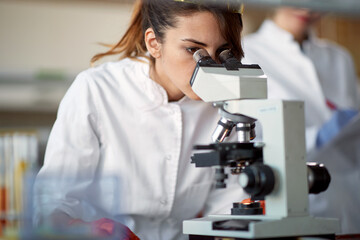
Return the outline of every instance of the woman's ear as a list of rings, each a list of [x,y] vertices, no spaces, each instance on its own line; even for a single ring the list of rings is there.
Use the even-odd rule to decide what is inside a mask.
[[[148,28],[145,32],[144,36],[146,47],[151,56],[155,58],[155,59],[160,57],[161,55],[161,51],[160,53],[161,47],[161,45],[156,38],[155,34],[152,28]]]

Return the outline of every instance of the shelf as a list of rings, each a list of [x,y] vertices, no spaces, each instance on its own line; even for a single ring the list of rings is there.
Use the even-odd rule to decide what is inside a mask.
[[[28,73],[29,74],[0,74],[0,111],[34,112],[56,112],[59,104],[64,95],[71,84],[74,77],[55,76],[57,79],[49,75],[47,80],[45,75],[40,76]]]

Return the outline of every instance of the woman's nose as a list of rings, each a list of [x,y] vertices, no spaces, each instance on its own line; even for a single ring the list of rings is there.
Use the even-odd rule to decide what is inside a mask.
[[[210,56],[216,63],[220,63],[220,62],[217,55],[216,51],[213,51],[207,50]]]

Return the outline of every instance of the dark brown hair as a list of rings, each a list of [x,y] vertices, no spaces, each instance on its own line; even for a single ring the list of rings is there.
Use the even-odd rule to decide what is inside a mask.
[[[130,24],[126,32],[122,38],[118,43],[111,46],[109,50],[103,53],[96,54],[91,60],[92,64],[103,57],[117,54],[121,54],[121,59],[126,58],[131,58],[144,57],[148,58],[147,51],[144,40],[144,33],[148,28],[152,28],[154,30],[157,40],[162,42],[164,38],[167,29],[174,27],[176,27],[176,17],[190,15],[196,12],[205,11],[209,11],[215,16],[218,21],[223,37],[229,44],[235,57],[240,60],[244,55],[240,39],[242,28],[243,27],[241,14],[233,11],[229,6],[225,7],[217,5],[191,3],[172,0],[137,0],[134,6],[134,10],[131,19]],[[151,61],[155,60],[150,57]]]

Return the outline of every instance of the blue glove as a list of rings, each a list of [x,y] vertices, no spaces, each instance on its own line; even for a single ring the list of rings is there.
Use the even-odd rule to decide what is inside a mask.
[[[323,125],[320,129],[317,135],[316,144],[316,145],[319,149],[321,147],[333,139],[341,130],[344,126],[348,124],[351,119],[356,115],[358,114],[358,111],[354,110],[337,110],[332,116],[330,120]]]

